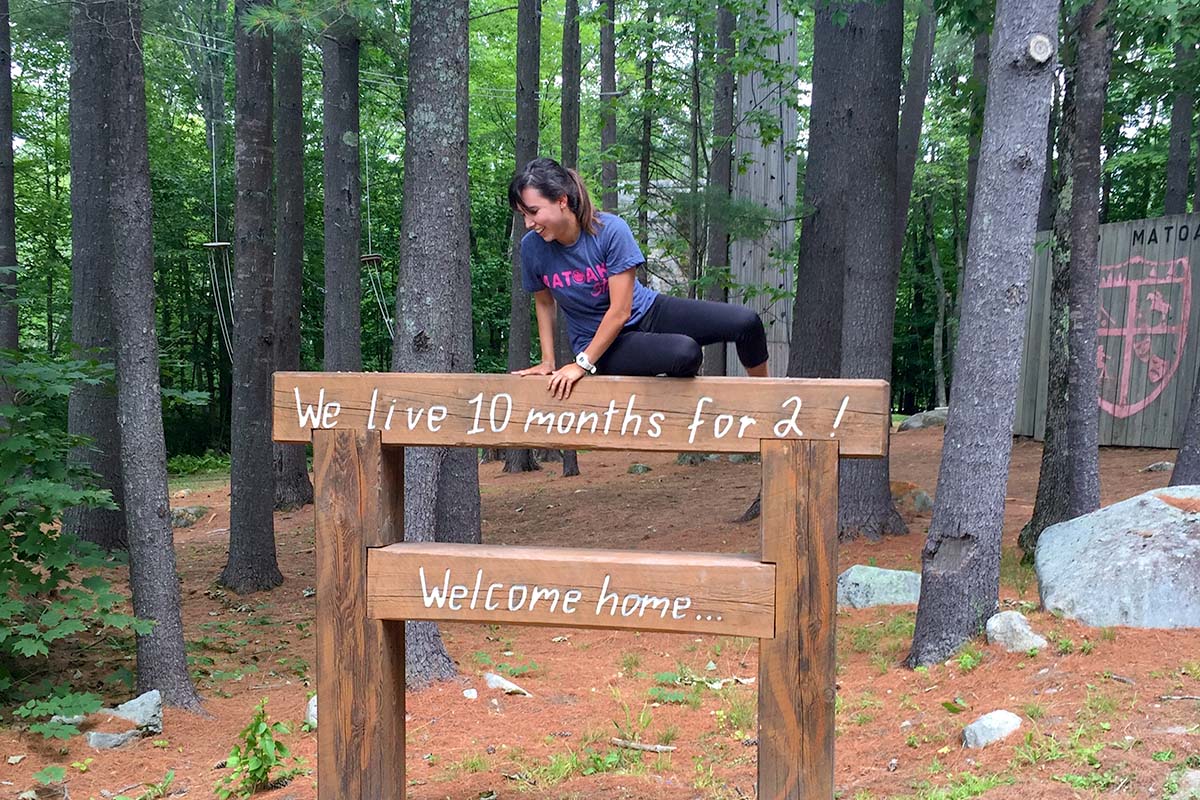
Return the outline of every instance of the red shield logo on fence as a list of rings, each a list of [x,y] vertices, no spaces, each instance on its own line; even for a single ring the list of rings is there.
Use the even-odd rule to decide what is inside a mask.
[[[1139,256],[1121,264],[1101,267],[1099,324],[1096,355],[1100,381],[1100,408],[1115,417],[1124,418],[1139,413],[1155,400],[1170,382],[1180,364],[1186,344],[1191,296],[1190,266],[1186,257],[1164,262],[1151,262]]]

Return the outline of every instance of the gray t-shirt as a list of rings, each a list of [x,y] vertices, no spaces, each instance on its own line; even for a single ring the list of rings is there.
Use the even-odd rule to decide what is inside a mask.
[[[526,291],[533,292],[548,288],[565,316],[568,336],[574,351],[581,352],[589,344],[610,304],[608,277],[642,265],[645,259],[627,224],[617,216],[602,212],[598,216],[600,223],[595,236],[582,230],[578,239],[569,246],[543,240],[536,232],[530,231],[521,240],[522,283]],[[635,327],[649,309],[658,293],[635,279],[631,316],[624,327]]]

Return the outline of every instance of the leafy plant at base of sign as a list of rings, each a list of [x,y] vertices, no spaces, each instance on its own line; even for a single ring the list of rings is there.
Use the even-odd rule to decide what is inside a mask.
[[[68,718],[99,710],[101,698],[37,678],[53,672],[47,663],[53,646],[77,634],[112,629],[148,632],[152,625],[120,610],[126,601],[97,570],[114,566],[119,562],[93,545],[58,531],[63,511],[74,506],[114,508],[109,492],[93,488],[93,474],[75,464],[69,456],[71,448],[85,444],[87,439],[66,434],[65,403],[73,385],[99,385],[107,379],[105,370],[91,361],[57,360],[41,355],[0,351],[0,379],[13,391],[14,404],[0,406],[0,538],[0,665],[0,702],[20,704],[14,715],[30,722],[29,730],[48,738],[66,738],[79,732],[73,724],[51,720],[55,715]]]
[[[233,746],[225,765],[232,773],[225,776],[214,785],[214,792],[220,800],[227,800],[231,797],[247,798],[258,792],[284,785],[294,777],[307,773],[303,760],[297,757],[291,757],[289,748],[275,737],[290,734],[290,728],[283,722],[269,722],[265,708],[268,699],[264,698],[257,706],[250,722],[239,734],[239,743]],[[284,766],[290,758],[293,766]]]

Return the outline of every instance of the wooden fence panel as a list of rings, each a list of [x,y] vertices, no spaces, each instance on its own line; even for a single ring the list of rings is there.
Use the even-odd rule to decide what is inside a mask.
[[[1196,308],[1200,289],[1200,215],[1192,214],[1101,225],[1100,263],[1101,287],[1097,364],[1101,371],[1099,436],[1101,445],[1178,447],[1200,361],[1200,313]],[[1031,304],[1026,323],[1027,341],[1023,357],[1014,434],[1043,438],[1047,399],[1046,390],[1050,258],[1039,251],[1031,280]]]

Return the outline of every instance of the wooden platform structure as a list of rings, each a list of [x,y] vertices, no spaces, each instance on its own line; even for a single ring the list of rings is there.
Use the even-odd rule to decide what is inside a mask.
[[[751,636],[759,639],[758,798],[833,798],[836,572],[838,460],[841,456],[878,457],[886,454],[890,419],[886,381],[719,378],[671,379],[588,377],[578,383],[569,401],[558,401],[546,392],[546,379],[472,374],[276,373],[274,384],[274,439],[280,442],[314,442],[317,582],[317,687],[322,715],[318,731],[319,800],[402,800],[405,796],[404,619],[545,625]],[[763,489],[760,556],[404,542],[404,445],[761,452]]]

